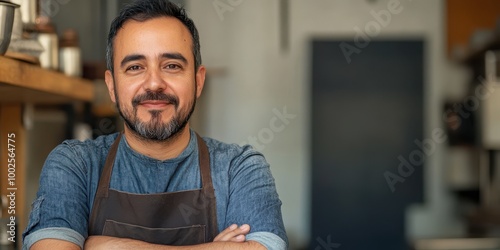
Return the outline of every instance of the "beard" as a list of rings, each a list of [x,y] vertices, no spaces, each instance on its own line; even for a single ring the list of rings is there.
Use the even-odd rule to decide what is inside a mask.
[[[149,92],[136,96],[132,101],[132,109],[127,109],[119,100],[115,85],[115,95],[117,108],[127,127],[134,133],[144,139],[150,141],[166,141],[176,137],[182,129],[184,129],[188,122],[194,110],[196,103],[196,92],[194,93],[192,101],[188,103],[187,109],[179,110],[179,100],[177,96],[160,92]],[[163,115],[161,110],[150,110],[149,112],[151,117],[149,121],[141,121],[137,115],[138,110],[138,106],[142,101],[157,100],[166,101],[175,107],[175,112],[171,120],[167,122],[163,122]]]

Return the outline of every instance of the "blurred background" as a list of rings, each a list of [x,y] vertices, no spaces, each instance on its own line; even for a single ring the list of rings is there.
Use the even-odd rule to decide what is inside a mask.
[[[499,0],[178,0],[178,4],[185,6],[200,32],[203,63],[208,69],[207,83],[192,120],[192,126],[202,135],[230,143],[250,144],[263,153],[270,164],[282,203],[282,211],[291,249],[500,249],[500,90],[500,9]],[[23,210],[18,222],[22,227],[37,189],[40,169],[48,153],[63,140],[69,138],[86,139],[121,130],[121,121],[110,101],[103,81],[106,38],[110,22],[128,0],[40,0],[33,23],[23,12],[22,38],[12,41],[8,53],[0,58],[0,65],[26,51],[39,56],[34,62],[47,71],[56,71],[73,79],[80,79],[92,87],[93,95],[85,100],[52,101],[52,93],[42,101],[34,101],[41,90],[27,97],[23,93],[20,101],[10,99],[10,93],[1,89],[3,116],[14,114],[23,118],[18,131],[26,142],[18,179],[25,182],[22,192]],[[42,58],[53,46],[56,60]],[[23,1],[19,10],[28,9],[35,1]],[[0,76],[0,82],[16,82]],[[0,72],[5,75],[10,68],[3,68]]]

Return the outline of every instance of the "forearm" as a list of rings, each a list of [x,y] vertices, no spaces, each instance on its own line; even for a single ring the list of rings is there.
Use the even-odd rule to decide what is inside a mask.
[[[173,250],[194,249],[192,250],[201,249],[209,250],[212,249],[222,249],[220,250],[229,249],[234,250],[257,249],[261,249],[265,250],[266,248],[259,243],[254,241],[238,242],[213,242],[190,246],[169,246],[154,244],[136,240],[123,238],[119,238],[104,236],[93,236],[88,238],[85,244],[85,250],[99,250],[104,249],[108,250],[121,249],[125,250],[128,249],[159,250]]]
[[[30,250],[47,250],[45,249],[56,250],[60,249],[63,250],[80,250],[79,246],[73,243],[67,241],[54,239],[45,239],[37,242],[31,246]]]

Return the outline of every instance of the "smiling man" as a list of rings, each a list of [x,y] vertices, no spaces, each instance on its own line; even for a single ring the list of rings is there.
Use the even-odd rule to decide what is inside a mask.
[[[165,0],[142,0],[127,6],[113,22],[108,37],[106,82],[111,99],[116,104],[125,124],[123,132],[81,142],[73,140],[65,141],[51,152],[44,165],[40,179],[40,187],[33,205],[28,226],[23,234],[24,249],[221,249],[286,249],[287,239],[281,216],[281,205],[269,167],[263,156],[248,146],[242,147],[199,136],[189,127],[189,119],[203,88],[206,70],[201,61],[198,33],[191,19],[187,17],[184,10]]]

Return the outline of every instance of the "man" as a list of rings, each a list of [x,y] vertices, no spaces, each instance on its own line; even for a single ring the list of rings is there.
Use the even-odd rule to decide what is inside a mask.
[[[225,144],[209,138],[201,138],[189,128],[188,120],[203,89],[206,68],[201,65],[200,48],[198,34],[192,20],[187,17],[184,10],[165,0],[141,0],[126,7],[112,23],[108,39],[107,58],[108,68],[105,78],[111,99],[116,104],[125,124],[123,133],[104,136],[84,142],[66,141],[54,149],[45,162],[40,179],[40,187],[33,205],[28,226],[23,234],[25,249],[188,249],[286,249],[287,241],[280,210],[281,206],[269,168],[263,156],[249,147]]]

